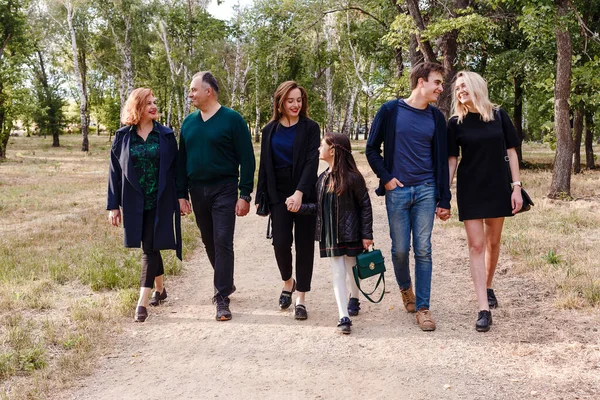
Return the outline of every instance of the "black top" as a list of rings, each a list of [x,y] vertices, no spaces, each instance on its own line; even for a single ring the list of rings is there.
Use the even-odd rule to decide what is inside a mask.
[[[150,210],[156,207],[158,188],[158,184],[160,157],[160,152],[159,135],[155,125],[145,140],[137,134],[137,129],[133,129],[130,144],[130,156],[139,181],[140,186],[144,195],[144,210]]]
[[[510,177],[508,163],[505,158],[505,149],[517,147],[522,143],[507,113],[500,108],[495,114],[495,120],[487,122],[481,121],[479,113],[468,113],[459,125],[455,116],[448,121],[448,152],[449,156],[459,157],[459,149],[462,156],[457,170],[457,200],[459,212],[459,220],[490,218],[512,216]]]
[[[338,230],[339,228],[337,223],[338,219],[337,207],[338,197],[336,193],[325,190],[322,194],[322,213],[321,217],[322,223],[322,229],[321,240],[319,241],[320,253],[320,257],[334,257],[346,255],[347,256],[355,256],[362,253],[363,248],[362,244],[362,240],[347,242],[339,242],[338,237]],[[323,187],[328,187],[330,176],[329,174]]]

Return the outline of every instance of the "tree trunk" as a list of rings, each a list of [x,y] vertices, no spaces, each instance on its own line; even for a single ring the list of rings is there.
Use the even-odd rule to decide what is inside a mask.
[[[450,116],[453,91],[453,85],[455,76],[457,72],[454,65],[456,60],[458,49],[458,30],[454,30],[447,33],[442,37],[441,46],[443,58],[442,64],[446,71],[446,76],[444,80],[444,90],[441,94],[438,100],[438,106],[447,118]],[[454,0],[453,8],[451,12],[451,17],[456,18],[456,10],[467,8],[469,1],[467,0]]]
[[[524,135],[522,123],[523,117],[523,86],[522,88],[523,81],[522,76],[517,75],[513,78],[514,88],[514,103],[513,105],[514,109],[513,122],[518,136],[521,140],[525,140]],[[522,150],[522,146],[518,146],[516,149],[518,157],[519,165],[521,168],[524,166],[523,161]]]
[[[411,34],[410,39],[409,51],[410,57],[410,61],[412,66],[416,65],[423,62],[424,58],[423,53],[419,50],[419,46],[417,38],[415,34]]]
[[[405,0],[410,16],[412,17],[419,31],[422,32],[425,30],[425,25],[423,20],[419,9],[418,0]],[[432,62],[437,62],[437,58],[434,52],[430,42],[427,40],[423,40],[420,35],[415,35],[421,51],[424,57],[425,61]]]
[[[325,132],[332,132],[334,127],[334,118],[333,87],[333,80],[330,61],[328,60],[328,65],[325,70],[326,109],[327,117],[326,121]],[[333,32],[334,29],[333,24],[332,14],[329,14],[326,18],[325,22],[323,26],[325,39],[326,39],[326,47],[328,58],[332,50]]]
[[[557,57],[554,110],[555,118],[555,128],[557,137],[555,158],[551,185],[548,197],[553,198],[570,198],[571,169],[572,165],[572,142],[569,115],[569,101],[571,73],[572,47],[571,39],[565,19],[568,12],[568,0],[555,0],[558,10],[558,20],[555,28],[557,49]]]
[[[348,100],[345,112],[345,116],[342,124],[341,133],[347,136],[347,137],[351,138],[352,129],[353,113],[354,108],[356,99],[358,92],[358,88],[353,84],[351,91],[349,100]]]
[[[259,91],[259,73],[258,60],[256,60],[255,65],[254,71],[255,75],[255,142],[258,143],[260,142],[260,114]]]
[[[586,162],[586,169],[594,169],[595,167],[593,148],[593,114],[589,111],[585,113],[585,140]]]
[[[448,118],[451,112],[451,107],[453,91],[452,89],[454,78],[457,72],[454,67],[454,63],[456,58],[458,46],[457,42],[458,32],[455,30],[448,33],[443,36],[441,45],[443,56],[443,60],[442,64],[446,71],[446,74],[443,85],[444,89],[440,95],[437,102],[438,107],[444,114]]]
[[[581,101],[576,107],[574,114],[573,127],[573,170],[575,174],[581,173],[581,156],[580,151],[582,139],[584,121],[583,104]]]
[[[73,24],[74,12],[72,3],[66,1],[64,5],[67,11],[67,21],[70,33],[72,54],[73,56],[74,71],[76,76],[77,83],[80,100],[80,114],[82,138],[82,151],[89,151],[89,143],[88,138],[89,126],[88,105],[87,92],[85,80],[85,65],[79,65],[79,55],[77,46],[76,33]]]
[[[167,30],[165,21],[161,19],[160,24],[160,36],[164,46],[170,70],[171,78],[171,82],[173,86],[173,90],[175,98],[176,105],[177,121],[180,128],[182,121],[182,109],[179,88],[177,82],[177,76],[179,72],[176,68],[173,60],[171,56],[170,46],[168,40]]]

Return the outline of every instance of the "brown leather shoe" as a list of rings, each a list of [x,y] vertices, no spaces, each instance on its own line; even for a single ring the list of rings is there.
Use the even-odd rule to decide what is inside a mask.
[[[429,309],[420,309],[416,315],[417,322],[420,328],[424,331],[434,331],[436,328],[436,326]]]
[[[147,319],[148,315],[146,307],[142,306],[137,306],[136,308],[134,321],[137,322],[143,322]]]
[[[404,290],[401,290],[402,299],[405,307],[406,311],[410,313],[414,313],[416,311],[415,307],[415,303],[416,299],[411,285],[408,289]]]

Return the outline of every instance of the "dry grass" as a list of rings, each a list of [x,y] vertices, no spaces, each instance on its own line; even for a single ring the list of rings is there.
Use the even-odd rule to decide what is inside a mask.
[[[0,299],[0,377],[3,387],[0,398],[44,398],[51,389],[67,385],[77,375],[88,371],[94,355],[105,343],[116,322],[125,315],[132,316],[139,286],[140,250],[123,248],[122,230],[109,226],[105,212],[109,143],[106,136],[90,136],[91,153],[80,152],[80,136],[61,136],[61,148],[51,148],[51,139],[33,138],[10,138],[7,162],[0,164]],[[197,243],[199,235],[190,218],[184,220],[184,254],[189,255]],[[166,275],[178,274],[182,269],[173,252],[163,252]]]
[[[531,211],[506,219],[502,237],[503,249],[511,254],[518,270],[531,273],[541,282],[556,290],[556,306],[562,308],[578,308],[600,306],[600,261],[597,256],[600,243],[600,170],[586,170],[580,174],[572,176],[571,193],[573,200],[569,201],[552,200],[545,197],[549,190],[552,177],[551,167],[554,154],[547,146],[533,143],[526,143],[523,148],[525,161],[532,167],[521,171],[521,180],[536,204]],[[600,151],[597,147],[594,154]]]

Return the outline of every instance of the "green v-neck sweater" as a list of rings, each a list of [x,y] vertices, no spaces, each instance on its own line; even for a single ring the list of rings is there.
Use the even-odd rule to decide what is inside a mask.
[[[255,159],[249,130],[246,122],[240,114],[232,109],[223,106],[210,118],[206,122],[202,119],[200,111],[192,113],[186,117],[182,124],[179,145],[177,168],[177,190],[179,198],[188,198],[189,187],[208,186],[223,183],[235,182],[239,179],[239,185],[240,195],[250,195],[253,189],[255,165]]]

